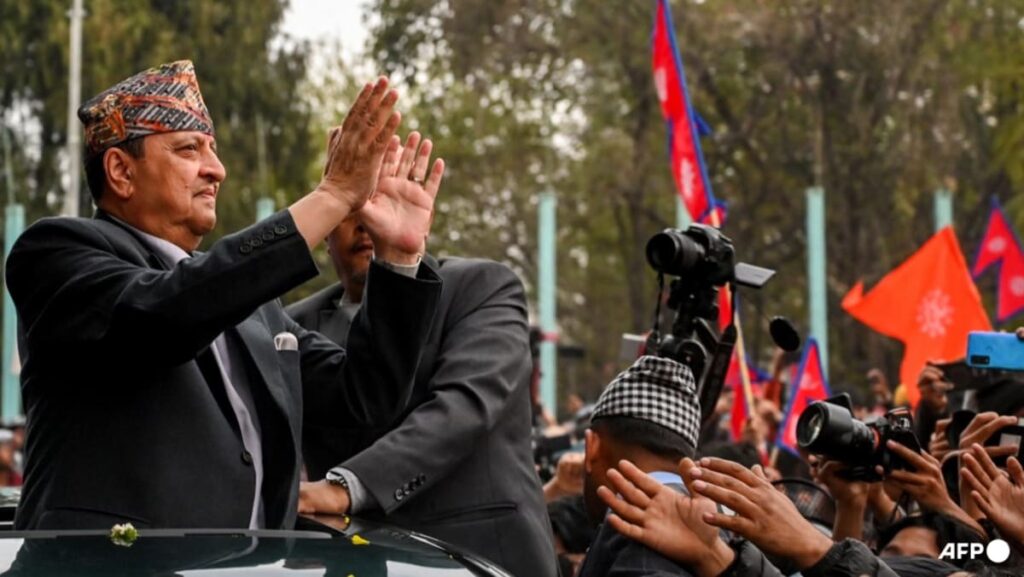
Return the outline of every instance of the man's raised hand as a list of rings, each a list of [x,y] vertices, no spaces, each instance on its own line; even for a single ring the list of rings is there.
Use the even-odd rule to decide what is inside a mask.
[[[698,496],[692,498],[660,483],[628,461],[619,461],[618,470],[608,470],[608,478],[615,492],[606,487],[599,487],[598,494],[614,513],[607,518],[608,523],[619,532],[694,570],[699,577],[718,575],[730,565],[735,555],[731,548],[720,539],[718,530],[702,521],[702,515],[716,510],[714,503]],[[694,462],[684,459],[684,478]]]
[[[376,187],[384,155],[401,120],[400,114],[393,109],[399,94],[388,88],[388,78],[381,77],[374,83],[365,85],[344,120],[342,126],[333,128],[329,134],[326,160],[321,181],[317,188],[345,205],[349,212],[360,210]]]
[[[432,221],[434,201],[438,192],[445,167],[444,160],[436,159],[429,171],[432,142],[428,139],[422,141],[419,133],[413,131],[402,148],[397,137],[392,137],[380,169],[376,190],[360,211],[360,215],[374,243],[376,258],[397,264],[413,264],[425,249],[425,242]]]
[[[695,492],[731,509],[735,515],[712,512],[704,513],[703,520],[708,524],[729,530],[749,540],[767,554],[790,558],[801,570],[810,567],[822,559],[832,545],[832,541],[816,529],[805,519],[786,495],[773,487],[758,466],[756,473],[736,463],[716,458],[702,458],[698,467],[691,470],[688,476],[694,479],[692,486]]]

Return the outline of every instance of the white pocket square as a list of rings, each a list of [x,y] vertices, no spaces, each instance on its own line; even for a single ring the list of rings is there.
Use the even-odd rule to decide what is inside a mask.
[[[298,342],[296,337],[293,333],[285,331],[277,334],[274,338],[274,343],[276,351],[296,351],[298,348]]]

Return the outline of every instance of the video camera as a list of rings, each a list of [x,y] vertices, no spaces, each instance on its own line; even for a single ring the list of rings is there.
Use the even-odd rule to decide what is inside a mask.
[[[886,473],[896,470],[911,470],[913,466],[887,448],[887,441],[892,440],[917,452],[921,452],[921,446],[913,430],[913,420],[908,408],[897,408],[869,423],[854,419],[850,396],[845,393],[812,404],[806,407],[797,422],[796,434],[798,445],[809,452],[849,465],[843,476],[850,480],[876,481],[882,478],[874,469],[880,465]]]
[[[714,227],[693,223],[687,230],[667,229],[651,237],[646,246],[646,257],[651,267],[661,275],[676,277],[671,281],[666,307],[676,311],[670,334],[662,336],[656,326],[647,339],[644,349],[648,353],[672,359],[689,367],[698,385],[699,395],[704,421],[711,415],[721,391],[737,336],[736,328],[731,325],[720,334],[715,325],[719,316],[718,293],[722,287],[735,291],[736,285],[759,289],[776,273],[772,270],[744,263],[736,263],[734,246],[731,240]],[[771,334],[782,349],[793,350],[799,348],[799,337],[788,321],[776,317],[772,322]],[[659,300],[656,321],[661,309]]]

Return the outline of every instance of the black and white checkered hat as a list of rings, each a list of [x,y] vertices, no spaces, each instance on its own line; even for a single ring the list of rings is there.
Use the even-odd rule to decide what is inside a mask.
[[[592,415],[593,421],[605,417],[628,417],[649,421],[664,427],[680,435],[693,447],[697,446],[701,416],[695,381],[690,368],[673,360],[648,355],[640,357],[631,366],[621,373],[604,389],[597,402]]]

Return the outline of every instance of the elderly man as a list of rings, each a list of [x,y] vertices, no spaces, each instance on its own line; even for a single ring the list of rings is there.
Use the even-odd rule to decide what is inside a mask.
[[[24,232],[7,261],[7,281],[24,330],[22,388],[27,417],[26,480],[15,524],[20,529],[98,528],[128,521],[140,527],[191,527],[286,528],[293,525],[299,505],[300,434],[304,421],[341,420],[359,428],[391,423],[407,403],[424,336],[429,330],[441,285],[436,274],[418,262],[444,165],[438,160],[424,186],[426,164],[399,172],[396,99],[385,78],[364,87],[343,125],[331,132],[323,177],[318,187],[282,212],[213,244],[207,253],[195,252],[203,236],[214,228],[216,200],[226,173],[218,158],[214,131],[190,61],[179,61],[139,73],[86,102],[78,113],[85,129],[87,178],[98,209],[93,219],[45,218]],[[353,327],[348,354],[322,336],[302,329],[288,318],[275,298],[318,273],[309,252],[330,230],[358,209],[375,241],[375,262],[369,269],[366,307]]]
[[[357,429],[342,419],[306,424],[303,442],[304,461],[312,478],[328,477],[343,486],[340,506],[315,507],[316,511],[376,516],[463,547],[497,563],[516,575],[553,576],[557,573],[552,535],[531,453],[529,388],[531,375],[526,304],[522,284],[511,270],[496,262],[477,259],[445,258],[436,261],[428,255],[423,260],[436,266],[444,284],[436,320],[427,340],[408,410],[395,423],[377,430]],[[329,234],[327,244],[340,282],[287,309],[305,328],[319,331],[342,344],[356,336],[350,328],[357,311],[368,304],[367,274],[376,245],[363,218],[350,217]],[[413,132],[406,145],[401,167],[430,155],[431,143]],[[303,493],[323,487],[321,482],[303,486]]]

